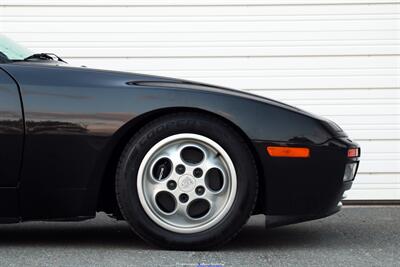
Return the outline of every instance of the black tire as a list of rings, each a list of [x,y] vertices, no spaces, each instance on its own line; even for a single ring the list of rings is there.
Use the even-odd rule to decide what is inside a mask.
[[[118,203],[123,216],[137,234],[146,241],[154,245],[168,249],[189,250],[201,250],[213,248],[223,245],[237,235],[252,213],[257,199],[258,185],[257,169],[252,153],[244,140],[233,128],[222,120],[209,115],[198,113],[176,113],[166,115],[150,122],[134,135],[126,146],[120,158],[116,174],[116,194]],[[217,143],[228,153],[235,167],[237,176],[237,191],[233,204],[229,211],[219,223],[208,229],[201,232],[186,234],[178,233],[167,230],[155,223],[146,213],[141,205],[137,190],[137,174],[142,160],[148,151],[160,140],[179,133],[192,133],[205,136]]]

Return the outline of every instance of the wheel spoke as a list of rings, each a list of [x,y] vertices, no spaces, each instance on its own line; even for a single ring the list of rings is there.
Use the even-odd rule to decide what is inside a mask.
[[[161,182],[156,182],[152,183],[150,187],[152,187],[153,195],[155,195],[159,192],[164,191],[168,191],[167,186],[165,181],[159,181]]]
[[[208,190],[207,189],[203,196],[203,198],[209,201],[210,203],[215,204],[218,200],[218,194],[216,193],[214,193]]]
[[[179,202],[178,207],[175,214],[173,215],[177,216],[182,217],[185,221],[189,219],[190,219],[190,218],[187,213],[186,211],[187,207],[187,203],[183,204],[184,203],[180,203]]]

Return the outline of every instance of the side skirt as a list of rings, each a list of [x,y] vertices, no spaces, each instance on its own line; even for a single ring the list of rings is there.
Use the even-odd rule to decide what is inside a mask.
[[[15,223],[20,221],[19,214],[19,208],[18,189],[14,187],[8,187],[6,188],[0,188],[0,222],[1,224],[6,223]]]

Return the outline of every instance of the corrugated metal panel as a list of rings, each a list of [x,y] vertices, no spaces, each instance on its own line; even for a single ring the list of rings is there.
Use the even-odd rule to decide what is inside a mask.
[[[0,31],[37,51],[52,51],[64,57],[72,63],[95,67],[131,71],[191,79],[238,88],[283,101],[325,116],[339,123],[363,148],[363,158],[358,179],[349,195],[349,199],[400,199],[400,1],[340,0],[167,0],[129,0],[123,1],[79,0],[2,0],[0,4]]]
[[[2,4],[10,6],[50,6],[48,5],[57,6],[102,6],[176,6],[217,6],[219,5],[224,6],[239,5],[237,6],[260,5],[315,5],[338,4],[353,4],[357,3],[378,4],[392,3],[397,1],[377,0],[299,0],[115,0],[111,2],[107,0],[32,0],[2,0]]]

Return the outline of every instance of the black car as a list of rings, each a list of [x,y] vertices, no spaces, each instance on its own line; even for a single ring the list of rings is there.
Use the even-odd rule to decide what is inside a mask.
[[[236,235],[252,214],[266,214],[268,224],[277,224],[268,218],[281,218],[284,223],[301,221],[325,217],[339,211],[344,191],[350,189],[358,167],[360,150],[335,123],[280,102],[239,91],[195,82],[169,78],[68,66],[61,58],[51,54],[34,54],[4,37],[0,37],[0,222],[13,223],[36,220],[50,221],[76,221],[94,218],[97,212],[104,212],[117,219],[126,220],[135,232],[146,241],[165,248],[192,250],[210,248],[224,244]]]

